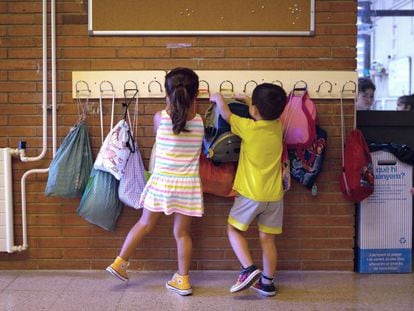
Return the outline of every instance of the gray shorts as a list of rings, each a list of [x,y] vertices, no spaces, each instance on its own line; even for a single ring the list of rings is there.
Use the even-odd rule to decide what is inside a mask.
[[[283,200],[272,202],[262,202],[254,201],[238,194],[235,199],[233,206],[230,211],[228,219],[229,224],[241,231],[247,231],[250,225],[255,218],[257,221],[259,231],[270,234],[282,234],[283,212]]]

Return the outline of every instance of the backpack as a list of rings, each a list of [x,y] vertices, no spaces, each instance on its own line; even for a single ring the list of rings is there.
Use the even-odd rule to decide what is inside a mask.
[[[343,159],[342,170],[342,174],[340,178],[340,188],[345,198],[352,202],[359,203],[373,193],[374,189],[374,177],[372,160],[368,146],[361,131],[357,129],[353,129],[347,138],[345,145],[342,152]]]
[[[288,96],[289,100],[280,118],[283,124],[284,142],[288,149],[307,148],[315,141],[316,135],[316,119],[317,113],[316,106],[310,98],[308,93],[306,90],[300,95],[295,95],[295,88]]]
[[[216,104],[212,103],[208,108],[205,114],[205,134],[203,140],[203,154],[209,159],[216,163],[225,162],[237,162],[239,158],[241,138],[231,132],[230,126],[220,115],[219,110]],[[241,117],[250,118],[249,111],[249,107],[244,103],[233,100],[228,102],[231,112]]]
[[[326,146],[327,142],[327,132],[319,126],[316,126],[317,137],[308,148],[299,148],[288,151],[290,160],[291,175],[293,179],[310,189],[313,187],[316,180],[322,169],[323,162],[325,157]]]
[[[225,163],[215,164],[210,160],[206,158],[204,154],[200,154],[200,169],[199,169],[202,188],[203,193],[209,193],[217,196],[226,197],[232,197],[236,196],[236,192],[232,189],[237,168],[237,162],[229,162]]]
[[[282,165],[282,179],[283,191],[286,192],[290,190],[291,186],[291,174],[290,169],[291,171],[290,165],[290,161],[288,152],[287,148],[285,144],[283,144],[282,159],[281,163]]]

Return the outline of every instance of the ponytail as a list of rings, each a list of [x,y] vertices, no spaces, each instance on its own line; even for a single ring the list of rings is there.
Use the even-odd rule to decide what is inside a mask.
[[[185,87],[183,86],[178,86],[173,92],[170,97],[171,119],[172,119],[173,129],[174,134],[178,134],[181,132],[187,132],[189,131],[185,128],[186,124],[187,114],[192,101]]]
[[[199,81],[197,74],[189,68],[175,68],[166,75],[165,84],[166,92],[170,102],[170,116],[172,121],[174,134],[179,134],[182,132],[189,132],[186,128],[186,123],[190,106],[192,105],[198,93]]]

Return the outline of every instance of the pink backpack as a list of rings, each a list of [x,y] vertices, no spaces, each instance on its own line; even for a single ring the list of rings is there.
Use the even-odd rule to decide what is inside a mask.
[[[283,124],[284,142],[288,149],[307,148],[312,145],[316,138],[316,119],[317,113],[316,106],[310,98],[308,93],[306,90],[300,95],[294,95],[295,90],[294,90],[288,96],[289,100],[280,118]]]

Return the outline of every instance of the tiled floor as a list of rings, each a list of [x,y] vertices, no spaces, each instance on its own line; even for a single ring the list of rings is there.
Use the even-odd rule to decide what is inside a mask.
[[[75,310],[79,311],[108,310],[204,310],[212,311],[217,310],[375,310],[414,310],[414,274],[405,274],[367,275],[348,272],[293,272],[287,271],[279,272],[277,279],[278,294],[271,298],[264,298],[250,290],[232,294],[228,290],[237,276],[236,271],[191,271],[193,290],[193,296],[182,297],[167,291],[164,285],[172,273],[166,272],[130,272],[130,282],[122,283],[103,271],[0,271],[0,310],[28,310]]]

